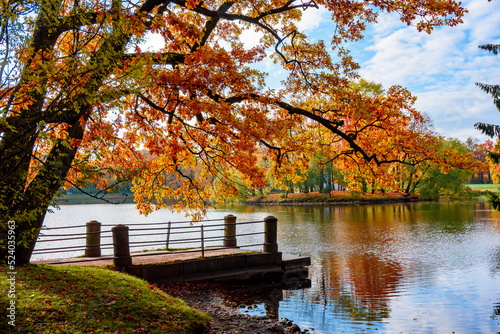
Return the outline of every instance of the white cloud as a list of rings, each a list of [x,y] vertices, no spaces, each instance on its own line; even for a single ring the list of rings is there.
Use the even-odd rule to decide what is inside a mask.
[[[148,33],[145,38],[144,42],[139,45],[143,51],[153,52],[157,52],[161,50],[164,47],[165,43],[164,39],[160,34],[154,33]],[[134,50],[130,50],[131,53]]]
[[[240,40],[244,45],[245,49],[250,49],[260,44],[260,40],[263,36],[263,32],[258,32],[253,29],[244,29],[240,36]]]
[[[329,14],[328,10],[324,7],[320,6],[320,9],[313,8],[309,8],[303,12],[301,20],[297,25],[298,31],[307,32],[312,31],[318,29],[322,23],[329,20]]]
[[[419,97],[417,107],[430,115],[438,131],[445,136],[465,139],[469,136],[485,139],[473,126],[478,121],[500,124],[500,116],[493,105],[491,97],[475,86],[475,82],[498,83],[500,76],[500,57],[478,49],[478,44],[493,43],[500,43],[499,35],[500,23],[496,14],[500,11],[500,2],[487,2],[483,0],[471,0],[464,5],[470,10],[464,19],[464,24],[456,27],[444,27],[436,29],[432,34],[418,33],[414,27],[409,27],[398,21],[397,15],[381,15],[378,24],[373,26],[369,32],[361,50],[357,50],[358,55],[363,55],[360,73],[362,77],[377,82],[381,82],[386,88],[392,85],[398,84],[408,88]]]
[[[497,12],[500,8],[500,4],[496,1],[486,3],[486,1],[478,0],[473,0],[466,5],[470,12],[465,16],[463,28],[466,29],[470,29],[471,33],[471,39],[476,45],[493,41],[500,41],[497,29],[499,25]]]
[[[416,106],[419,110],[427,111],[435,123],[436,129],[439,133],[448,137],[458,138],[464,140],[468,137],[477,137],[483,139],[487,139],[474,129],[473,125],[478,122],[497,122],[495,113],[490,112],[493,106],[491,98],[474,86],[468,86],[461,89],[457,88],[448,90],[431,90],[419,94]]]

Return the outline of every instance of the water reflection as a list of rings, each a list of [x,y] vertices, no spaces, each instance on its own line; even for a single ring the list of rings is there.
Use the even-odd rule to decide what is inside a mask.
[[[309,269],[310,288],[295,290],[278,288],[241,291],[227,290],[225,298],[230,303],[252,305],[243,309],[250,313],[291,319],[303,328],[314,329],[313,333],[401,333],[495,333],[500,332],[500,213],[493,211],[484,203],[449,202],[445,203],[418,203],[354,206],[239,206],[221,207],[210,212],[209,218],[220,218],[229,213],[237,215],[239,221],[256,221],[272,214],[278,218],[278,240],[280,252],[311,256],[312,263]],[[93,206],[91,210],[63,207],[60,213],[48,216],[47,224],[55,226],[82,223],[96,218],[107,223],[122,223],[143,221],[144,217],[138,217],[131,206],[104,206]],[[180,219],[166,211],[156,213],[150,221]],[[262,240],[246,240],[245,243],[258,243]]]
[[[241,312],[256,315],[265,315],[270,318],[275,320],[279,320],[279,307],[284,298],[284,292],[288,290],[297,290],[311,287],[311,281],[307,279],[292,279],[280,282],[272,283],[260,282],[257,284],[251,282],[243,283],[235,283],[238,285],[230,284],[224,285],[220,287],[219,293],[226,305],[232,308],[241,308]]]
[[[245,211],[249,215],[272,214],[279,218],[279,242],[281,251],[312,256],[312,264],[309,269],[312,288],[298,291],[288,290],[283,292],[283,299],[279,304],[279,316],[292,319],[301,326],[314,329],[314,333],[359,332],[382,331],[392,333],[406,332],[427,333],[442,332],[491,333],[500,332],[499,306],[500,302],[500,216],[483,203],[419,203],[361,206],[313,207],[275,207],[255,208],[253,212]]]

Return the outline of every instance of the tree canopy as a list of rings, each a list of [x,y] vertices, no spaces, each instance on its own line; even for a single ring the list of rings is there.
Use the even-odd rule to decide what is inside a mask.
[[[178,208],[201,211],[211,190],[222,197],[237,193],[233,178],[236,174],[254,187],[263,187],[266,173],[255,163],[258,150],[268,150],[269,168],[277,175],[289,175],[308,165],[308,158],[318,145],[328,146],[327,159],[341,157],[346,161],[374,171],[388,163],[407,159],[418,148],[416,143],[426,138],[422,119],[413,108],[414,97],[402,87],[391,87],[384,95],[362,94],[350,85],[357,77],[358,66],[349,54],[348,43],[362,38],[367,25],[375,22],[382,12],[396,12],[402,21],[429,34],[435,26],[460,24],[465,11],[459,2],[448,0],[367,0],[274,0],[270,1],[182,0],[99,1],[93,0],[7,0],[0,3],[0,201],[1,233],[6,235],[7,221],[16,220],[17,262],[23,263],[28,261],[47,209],[61,185],[83,187],[97,181],[103,189],[131,181],[139,210],[145,213],[165,206],[163,199],[167,197],[180,199]],[[331,13],[332,23],[330,40],[313,42],[296,27],[303,13],[322,6]],[[269,59],[288,73],[281,90],[272,90],[266,86],[266,74],[254,66]],[[253,30],[263,35],[258,45],[247,48],[241,39],[242,31]],[[163,42],[154,52],[141,49],[141,43],[155,35]],[[175,175],[182,186],[171,187],[165,180],[166,175]],[[6,241],[0,246],[5,257]]]

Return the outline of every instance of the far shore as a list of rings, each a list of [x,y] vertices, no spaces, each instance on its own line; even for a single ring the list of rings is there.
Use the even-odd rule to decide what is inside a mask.
[[[362,193],[349,191],[332,191],[330,194],[317,192],[301,193],[276,193],[260,196],[254,196],[240,202],[240,203],[250,205],[347,205],[370,204],[399,203],[416,202],[421,200],[419,194],[409,194],[398,192],[376,192],[372,194],[371,192]],[[100,204],[109,203],[113,204],[134,203],[134,196],[132,193],[126,194],[106,194],[103,199],[92,197],[85,193],[63,195],[58,201],[58,205],[85,204]],[[476,196],[485,195],[487,191],[499,192],[498,185],[465,185],[472,189]],[[166,200],[171,204],[175,204],[176,200]]]
[[[244,204],[255,205],[344,205],[367,204],[400,203],[419,201],[419,195],[408,195],[404,193],[388,192],[375,192],[374,194],[368,193],[363,194],[346,191],[333,191],[329,194],[326,194],[317,192],[303,193],[275,194],[271,194],[260,197],[253,197],[244,201]]]

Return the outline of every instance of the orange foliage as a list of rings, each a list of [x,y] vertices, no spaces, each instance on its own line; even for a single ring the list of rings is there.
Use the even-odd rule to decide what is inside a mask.
[[[395,0],[378,1],[326,0],[309,1],[253,0],[233,2],[218,0],[158,1],[146,0],[135,5],[128,2],[64,1],[56,5],[41,4],[40,15],[48,19],[32,20],[34,39],[19,48],[20,78],[15,86],[0,86],[0,99],[7,107],[2,112],[3,148],[7,140],[16,140],[19,129],[27,128],[25,138],[37,138],[21,149],[29,161],[30,176],[22,180],[25,191],[34,185],[41,168],[49,172],[42,177],[63,179],[70,185],[83,186],[90,181],[99,182],[101,187],[111,187],[110,181],[132,181],[138,207],[144,214],[165,206],[163,199],[167,197],[180,199],[177,209],[198,210],[202,212],[210,193],[224,199],[238,193],[234,183],[236,175],[252,187],[261,188],[266,185],[266,172],[282,179],[297,178],[297,171],[306,169],[313,153],[319,149],[345,169],[375,174],[387,184],[391,183],[391,163],[411,159],[436,161],[444,167],[451,165],[471,166],[467,159],[455,160],[435,150],[436,135],[429,130],[427,120],[413,108],[414,98],[404,89],[395,86],[382,96],[363,96],[351,89],[349,83],[357,78],[357,65],[349,54],[346,43],[362,38],[366,24],[375,22],[380,12],[397,12],[404,23],[415,24],[418,30],[429,32],[436,26],[458,24],[466,11],[458,3],[448,0],[407,1]],[[295,27],[305,9],[312,10],[322,5],[331,12],[336,34],[331,37],[331,46],[338,54],[333,60],[324,41],[312,42]],[[289,73],[282,90],[274,91],[265,87],[266,74],[252,66],[269,58]],[[161,37],[164,43],[156,52],[143,51],[139,43],[152,32]],[[260,45],[246,49],[240,38],[245,29],[253,29],[262,34]],[[1,172],[7,174],[24,165],[7,162]],[[266,151],[267,171],[260,168],[258,155],[262,150]],[[166,176],[174,174],[179,182],[173,184]],[[46,35],[39,36],[38,31],[47,31]]]

